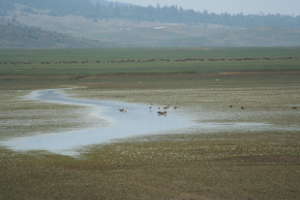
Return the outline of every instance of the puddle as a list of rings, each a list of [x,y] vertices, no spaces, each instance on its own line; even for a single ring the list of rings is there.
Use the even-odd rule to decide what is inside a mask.
[[[17,151],[24,151],[43,150],[59,154],[74,156],[78,155],[81,149],[92,145],[111,142],[115,140],[123,139],[127,138],[154,135],[176,132],[181,130],[192,129],[197,130],[199,133],[204,132],[237,131],[257,131],[264,130],[281,129],[270,124],[260,123],[219,123],[207,122],[197,123],[189,116],[180,111],[172,109],[168,111],[167,116],[157,116],[158,106],[154,106],[152,110],[149,109],[149,105],[122,102],[118,101],[79,99],[68,96],[60,89],[51,89],[47,90],[40,90],[32,92],[27,98],[43,102],[53,103],[68,104],[91,107],[91,113],[95,118],[99,118],[99,126],[81,130],[44,134],[39,134],[32,136],[13,138],[0,142],[0,144]],[[123,113],[118,110],[125,107],[129,112]],[[103,119],[106,123],[103,127]]]

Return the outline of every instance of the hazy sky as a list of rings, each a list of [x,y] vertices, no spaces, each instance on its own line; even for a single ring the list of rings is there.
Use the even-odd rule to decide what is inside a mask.
[[[141,5],[155,5],[158,3],[162,5],[179,5],[185,8],[192,8],[196,10],[206,10],[219,13],[222,12],[238,13],[241,12],[255,14],[266,13],[264,14],[271,13],[277,13],[293,15],[300,15],[300,0],[115,0],[113,1],[126,2]]]

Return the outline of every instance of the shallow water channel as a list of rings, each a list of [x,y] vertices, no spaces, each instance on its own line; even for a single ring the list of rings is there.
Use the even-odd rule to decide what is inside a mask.
[[[32,92],[28,97],[29,99],[51,103],[68,104],[91,107],[94,116],[99,118],[99,126],[86,129],[63,132],[44,134],[39,134],[31,136],[15,138],[6,141],[0,142],[3,145],[17,151],[21,151],[44,150],[55,153],[69,155],[76,155],[81,148],[91,145],[110,142],[116,139],[121,139],[140,136],[158,134],[181,129],[185,129],[194,126],[197,124],[186,116],[173,109],[169,109],[167,116],[159,116],[157,112],[157,107],[149,110],[149,105],[141,104],[128,103],[116,101],[100,100],[94,100],[74,98],[68,96],[61,89],[50,89],[48,90],[40,90]],[[129,112],[120,112],[120,108],[126,108]],[[103,120],[107,122],[103,126]]]
[[[83,148],[98,144],[108,143],[118,139],[122,139],[134,137],[171,133],[175,133],[181,130],[184,132],[190,132],[186,129],[196,130],[198,133],[219,132],[272,130],[276,129],[279,130],[295,130],[295,128],[286,127],[288,128],[278,127],[270,124],[262,123],[252,123],[242,122],[228,123],[198,122],[194,121],[192,115],[188,115],[181,110],[169,109],[167,116],[159,116],[157,112],[159,106],[154,106],[149,110],[149,105],[116,101],[102,100],[95,100],[76,98],[71,97],[65,94],[62,89],[49,89],[47,90],[41,90],[33,91],[27,98],[33,100],[48,103],[69,104],[90,107],[93,116],[99,119],[99,124],[94,127],[71,131],[63,132],[36,134],[31,136],[12,138],[5,141],[0,141],[0,145],[7,147],[16,151],[26,151],[43,150],[59,154],[74,156],[78,155]],[[129,112],[120,112],[120,108],[126,108]]]

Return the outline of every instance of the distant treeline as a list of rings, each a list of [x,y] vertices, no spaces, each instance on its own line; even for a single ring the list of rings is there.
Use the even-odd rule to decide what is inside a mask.
[[[201,12],[197,12],[193,10],[186,10],[176,6],[166,6],[162,7],[158,5],[156,7],[150,6],[146,7],[114,2],[110,2],[105,0],[100,0],[96,3],[86,0],[8,0],[0,0],[0,15],[7,15],[11,9],[13,9],[16,4],[26,5],[27,7],[22,9],[28,12],[38,12],[34,9],[46,10],[49,15],[59,16],[70,15],[77,15],[92,18],[96,20],[101,19],[124,19],[140,21],[148,21],[159,22],[174,23],[197,24],[202,23],[217,24],[229,26],[248,27],[265,27],[300,28],[300,16],[295,17],[276,14],[277,15],[245,15],[243,14],[231,15],[227,13],[221,14],[210,13],[206,11]]]
[[[148,59],[123,59],[109,60],[103,61],[99,60],[93,61],[86,60],[74,61],[76,60],[68,61],[41,61],[37,63],[38,62],[26,61],[0,61],[0,65],[5,65],[10,64],[15,65],[22,64],[26,65],[33,64],[40,64],[44,65],[55,64],[84,64],[93,63],[102,64],[127,63],[140,63],[161,62],[218,62],[225,61],[223,62],[234,61],[240,61],[238,62],[247,61],[261,61],[266,60],[264,61],[279,60],[289,60],[296,59],[296,57],[295,57],[289,56],[291,57],[255,57],[233,58],[193,58],[171,59],[166,58],[154,59],[156,58]]]

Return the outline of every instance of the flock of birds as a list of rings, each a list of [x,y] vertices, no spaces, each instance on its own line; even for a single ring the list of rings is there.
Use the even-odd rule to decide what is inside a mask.
[[[168,105],[163,107],[158,107],[157,110],[158,108],[157,114],[160,116],[167,116],[169,108],[170,109],[172,109],[177,110],[178,108],[178,106],[172,106]],[[128,112],[128,109],[126,108],[121,108],[120,107],[119,112],[126,113]],[[154,109],[153,105],[150,105],[149,107],[149,111],[152,111]]]
[[[290,107],[294,110],[297,110],[299,108],[296,106]],[[245,110],[246,108],[243,106],[240,107],[241,110]],[[229,105],[229,108],[233,108],[233,105]]]
[[[158,114],[160,116],[167,116],[168,112],[168,110],[173,108],[175,110],[179,108],[176,106],[170,106],[168,105],[163,107],[158,107],[157,115]],[[119,111],[123,113],[127,113],[128,111],[128,109],[126,108],[120,108]],[[154,110],[153,109],[153,105],[150,105],[149,108],[150,111]],[[245,106],[241,106],[240,108],[241,110],[245,110],[246,108]],[[292,107],[293,110],[297,110],[299,108],[295,106]],[[233,108],[234,107],[233,105],[229,105],[229,108]]]

